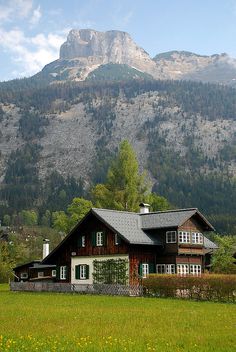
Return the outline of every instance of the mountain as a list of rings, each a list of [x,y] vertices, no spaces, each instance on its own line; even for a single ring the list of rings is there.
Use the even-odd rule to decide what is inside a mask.
[[[134,42],[128,33],[114,30],[105,32],[101,32],[90,29],[83,29],[79,30],[71,30],[67,38],[67,41],[61,46],[59,59],[48,65],[46,65],[41,74],[50,76],[56,80],[63,80],[72,79],[76,81],[85,80],[89,73],[101,66],[109,63],[118,64],[125,64],[135,69],[155,76],[156,66],[155,62],[150,57],[147,53]]]
[[[47,82],[72,80],[77,81],[84,81],[92,72],[100,67],[108,64],[125,65],[142,73],[150,75],[156,79],[171,79],[192,80],[232,85],[236,85],[236,59],[231,58],[226,54],[217,54],[209,56],[197,54],[185,51],[174,51],[158,54],[152,59],[145,50],[139,47],[132,39],[128,33],[115,30],[105,32],[101,32],[91,29],[73,30],[69,32],[66,42],[61,46],[59,59],[45,66],[42,71],[35,76],[35,78],[46,79]],[[109,74],[112,68],[117,71],[117,66],[109,66]],[[143,79],[142,74],[135,77]],[[117,73],[115,71],[116,78],[117,80]],[[100,79],[101,75],[96,79]]]
[[[0,83],[0,218],[7,213],[12,214],[26,208],[37,208],[42,215],[46,210],[62,210],[74,196],[84,195],[92,184],[104,181],[108,166],[121,140],[128,139],[135,149],[142,170],[147,168],[147,174],[155,191],[169,199],[173,206],[184,207],[197,207],[210,217],[218,230],[230,232],[236,231],[235,210],[236,188],[236,92],[233,87],[187,80],[170,80],[181,65],[182,77],[200,74],[220,62],[229,59],[224,55],[208,57],[186,52],[171,52],[157,55],[153,61],[145,51],[137,46],[126,32],[112,31],[103,33],[91,30],[71,31],[66,42],[62,46],[59,59],[48,65],[40,72],[31,78]],[[166,79],[157,80],[158,72]]]
[[[236,79],[236,59],[230,58],[227,54],[215,55],[208,56],[198,55],[194,53],[183,51],[171,51],[166,53],[162,53],[155,56],[153,60],[155,61],[157,65],[162,71],[164,75],[167,79],[176,79],[193,80],[205,82],[219,83],[224,84],[235,85]]]

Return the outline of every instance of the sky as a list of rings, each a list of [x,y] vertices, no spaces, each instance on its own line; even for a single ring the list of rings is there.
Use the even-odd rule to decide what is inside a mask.
[[[115,29],[128,32],[137,44],[145,49],[152,57],[159,53],[174,50],[184,50],[203,55],[209,55],[226,52],[232,57],[236,57],[236,0],[0,0],[0,81],[30,76],[38,72],[47,64],[59,58],[60,45],[65,41],[68,33],[72,29],[91,28],[96,30],[103,31]]]

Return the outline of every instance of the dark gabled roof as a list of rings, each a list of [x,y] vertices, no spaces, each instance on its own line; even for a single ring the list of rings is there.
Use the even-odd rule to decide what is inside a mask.
[[[127,242],[131,244],[150,245],[163,245],[162,241],[150,230],[165,228],[176,228],[182,225],[186,221],[193,216],[197,216],[204,226],[206,231],[214,231],[214,228],[196,208],[162,211],[150,213],[139,213],[113,210],[96,208],[92,208],[85,216],[70,232],[62,241],[47,257],[42,260],[42,264],[46,263],[53,253],[55,253],[59,247],[69,239],[80,225],[91,213],[105,224],[108,228],[117,233]],[[215,244],[207,239],[206,243],[209,249],[210,247]]]
[[[132,244],[162,245],[162,244],[158,239],[147,233],[142,230],[142,225],[140,215],[139,213],[135,213],[123,211],[119,211],[104,209],[97,209],[93,208],[92,211],[99,218],[109,226],[112,230],[116,232],[124,239],[128,242]]]
[[[209,230],[215,231],[213,227],[198,210],[197,208],[191,208],[189,209],[169,210],[165,211],[161,211],[157,212],[140,214],[142,226],[142,229],[146,230],[147,229],[156,229],[172,227],[178,227],[184,224],[185,220],[186,221],[194,215],[196,215],[200,217],[201,221],[205,223],[205,227]]]
[[[33,266],[40,263],[42,261],[40,260],[34,260],[29,262],[28,262],[17,266],[12,269],[13,270],[20,269],[22,267],[29,266],[27,267]]]
[[[53,264],[49,265],[51,264],[44,264],[38,263],[29,268],[32,269],[39,269],[52,268],[57,266]]]

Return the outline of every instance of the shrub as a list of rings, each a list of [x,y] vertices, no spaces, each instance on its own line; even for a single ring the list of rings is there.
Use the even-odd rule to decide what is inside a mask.
[[[189,276],[167,275],[153,274],[143,280],[144,291],[146,295],[158,297],[168,297],[183,298],[199,300],[206,300],[226,302],[236,302],[236,275],[209,274],[205,274],[201,276]]]

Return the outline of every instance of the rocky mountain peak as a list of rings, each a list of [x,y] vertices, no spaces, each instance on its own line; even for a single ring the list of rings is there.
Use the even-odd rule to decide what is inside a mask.
[[[94,64],[98,66],[102,64],[112,63],[121,64],[125,64],[145,72],[151,73],[155,70],[156,66],[148,54],[134,42],[129,34],[123,31],[113,30],[102,32],[91,29],[83,29],[77,30],[73,29],[69,33],[67,40],[61,47],[60,52],[60,60],[79,60],[85,65],[89,66],[93,65],[94,70]]]
[[[235,86],[236,78],[236,59],[230,58],[226,53],[216,54],[209,56],[196,54],[192,52],[175,50],[158,54],[152,60],[147,52],[136,44],[129,34],[123,31],[111,30],[103,32],[92,29],[72,29],[69,33],[66,41],[61,46],[59,59],[45,66],[39,75],[54,81],[64,81],[68,80],[81,81],[86,79],[90,79],[92,72],[96,71],[95,77],[101,77],[101,72],[106,73],[103,79],[107,79],[108,70],[111,77],[117,76],[117,70],[120,71],[117,65],[122,65],[123,73],[117,78],[123,77],[128,69],[132,78],[137,77],[142,80],[144,73],[157,79],[199,80],[205,82],[211,82],[225,84],[229,84]],[[130,72],[134,69],[141,73]],[[98,74],[96,70],[102,67]],[[111,70],[116,71],[111,74]]]

